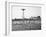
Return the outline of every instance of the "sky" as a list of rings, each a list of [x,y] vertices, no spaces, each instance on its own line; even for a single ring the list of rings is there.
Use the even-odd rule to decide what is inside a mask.
[[[12,19],[19,18],[23,18],[23,13],[22,9],[25,9],[24,14],[25,19],[26,18],[30,18],[32,15],[34,17],[41,16],[41,8],[39,7],[24,7],[22,6],[18,7],[20,6],[16,6],[12,8]]]

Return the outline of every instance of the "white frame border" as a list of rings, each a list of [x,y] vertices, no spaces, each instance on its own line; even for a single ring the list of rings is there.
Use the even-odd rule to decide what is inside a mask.
[[[11,31],[11,12],[10,11],[12,11],[10,9],[13,6],[13,4],[17,3],[16,4],[31,4],[32,6],[38,6],[42,8],[46,8],[44,7],[45,4],[36,4],[36,3],[19,3],[19,2],[7,2],[6,0],[5,5],[6,6],[5,9],[6,11],[5,11],[6,12],[5,15],[6,15],[6,22],[5,22],[5,35],[8,35],[9,33],[14,33]],[[44,12],[44,11],[41,11],[41,12]],[[40,30],[40,31],[43,31],[43,30]],[[43,10],[43,9],[40,9]],[[11,4],[12,4],[12,5]],[[11,7],[10,6],[11,6]],[[42,16],[41,16],[42,17]]]

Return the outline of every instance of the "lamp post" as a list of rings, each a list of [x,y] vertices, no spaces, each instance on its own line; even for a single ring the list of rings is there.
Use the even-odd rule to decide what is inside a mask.
[[[23,25],[24,23],[24,11],[27,9],[21,9],[23,12]]]

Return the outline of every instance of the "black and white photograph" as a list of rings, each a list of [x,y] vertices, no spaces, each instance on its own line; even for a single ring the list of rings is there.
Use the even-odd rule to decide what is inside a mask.
[[[0,37],[46,37],[46,0],[0,0]]]
[[[12,31],[18,31],[31,30],[41,30],[41,7],[37,6],[14,6],[12,9]]]

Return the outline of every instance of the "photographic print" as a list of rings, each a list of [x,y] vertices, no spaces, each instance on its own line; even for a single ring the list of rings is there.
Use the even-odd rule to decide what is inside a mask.
[[[12,31],[17,31],[30,30],[41,30],[41,7],[37,6],[14,6],[12,9]]]
[[[46,31],[46,24],[44,24],[45,21],[44,21],[44,18],[45,16],[43,15],[45,12],[44,12],[46,10],[45,8],[46,8],[45,3],[31,3],[32,2],[28,3],[28,2],[26,2],[24,3],[24,2],[22,3],[22,2],[10,2],[10,1],[5,1],[5,34],[7,36],[8,35],[9,36],[9,33],[10,33],[10,35],[14,36],[14,33],[16,37],[17,35],[20,35],[21,36],[21,33],[22,35],[26,36],[26,35],[32,35],[32,33],[36,34],[37,35],[37,33],[41,33],[42,34],[42,32]],[[23,33],[23,31],[25,32]],[[29,33],[27,34],[27,33]],[[17,32],[16,32],[17,31]],[[17,34],[16,33],[17,33]],[[30,33],[31,33],[31,34]],[[25,35],[26,34],[26,35]]]

